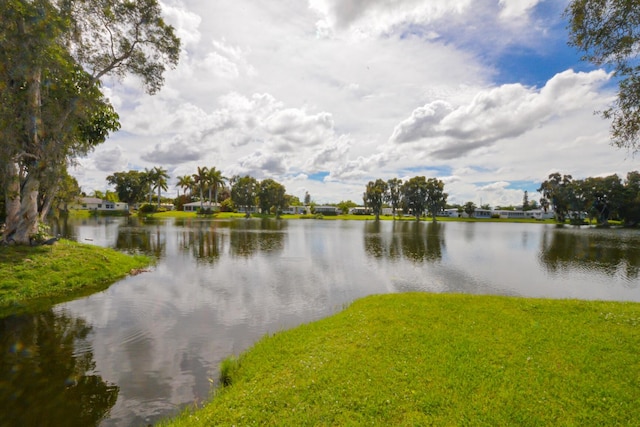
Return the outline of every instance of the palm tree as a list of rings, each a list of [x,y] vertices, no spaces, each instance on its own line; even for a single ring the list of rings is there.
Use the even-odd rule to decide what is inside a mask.
[[[165,169],[161,167],[154,167],[152,175],[154,187],[157,188],[158,192],[157,204],[158,208],[160,207],[161,193],[162,189],[163,190],[167,191],[168,187],[167,186],[167,181],[170,177]]]
[[[185,175],[183,176],[179,176],[178,179],[176,186],[182,188],[184,191],[184,195],[186,195],[188,189],[190,192],[194,184],[193,176],[191,175]]]
[[[207,174],[209,191],[209,200],[211,203],[211,191],[214,190],[214,198],[216,205],[218,202],[218,189],[224,185],[224,183],[227,179],[226,177],[222,176],[222,172],[213,167],[209,169]]]
[[[200,197],[201,211],[203,208],[204,194],[204,190],[207,185],[208,181],[208,167],[201,167],[197,166],[197,173],[192,175],[195,183],[198,187],[200,193]]]
[[[152,203],[153,186],[154,180],[154,169],[150,170],[146,168],[145,168],[144,172],[141,172],[141,176],[142,186],[146,186],[147,188],[147,192],[149,199],[148,204]]]
[[[94,190],[91,194],[91,196],[100,199],[104,199],[104,193],[100,190]]]

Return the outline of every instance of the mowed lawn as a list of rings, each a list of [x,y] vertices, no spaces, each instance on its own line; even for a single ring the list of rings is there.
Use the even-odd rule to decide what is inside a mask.
[[[131,256],[111,249],[78,243],[63,239],[51,246],[0,246],[0,315],[12,314],[21,307],[38,303],[46,305],[103,290],[118,280],[138,271],[152,263],[150,258],[140,255]]]
[[[238,359],[225,361],[225,374],[232,384],[216,391],[211,401],[195,411],[191,409],[166,424],[179,426],[238,425],[324,426],[337,425],[485,425],[489,426],[636,425],[640,422],[640,303],[532,299],[466,295],[410,293],[366,297],[334,316],[264,338]]]

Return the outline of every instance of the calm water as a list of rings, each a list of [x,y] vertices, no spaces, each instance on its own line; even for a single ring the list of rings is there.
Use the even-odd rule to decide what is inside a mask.
[[[21,426],[135,426],[144,425],[177,412],[184,405],[204,400],[216,380],[218,363],[225,357],[242,352],[262,336],[330,315],[358,297],[372,294],[415,291],[490,294],[537,297],[640,301],[640,235],[637,231],[564,228],[538,224],[373,222],[300,220],[292,221],[254,220],[217,221],[203,220],[171,220],[139,222],[136,218],[103,218],[54,225],[60,232],[79,241],[158,256],[160,262],[149,272],[122,280],[99,294],[55,306],[47,312],[0,319],[1,364],[0,391],[0,425]]]

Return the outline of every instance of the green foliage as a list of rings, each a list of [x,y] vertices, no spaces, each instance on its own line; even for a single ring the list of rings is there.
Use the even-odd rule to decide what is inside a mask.
[[[470,217],[472,217],[476,210],[476,204],[470,201],[466,203],[465,204],[463,208],[464,212]]]
[[[200,409],[186,411],[165,426],[245,425],[635,425],[640,414],[637,399],[637,380],[640,376],[637,351],[640,345],[640,304],[592,301],[530,299],[486,296],[417,293],[372,296],[357,301],[342,312],[331,317],[264,338],[239,358],[242,362],[231,375],[231,386],[218,390],[210,401]]]
[[[639,149],[640,135],[640,77],[640,65],[638,61],[638,45],[640,41],[640,3],[636,0],[572,0],[564,13],[569,19],[570,43],[584,54],[583,59],[599,66],[606,65],[613,67],[619,86],[618,96],[613,106],[602,113],[605,118],[612,120],[611,133],[613,143],[619,147],[625,147],[635,152]]]
[[[283,185],[271,179],[265,179],[258,185],[257,196],[262,214],[263,213],[268,213],[273,209],[275,210],[276,216],[279,216],[279,212],[286,207],[285,204],[285,195],[286,191]]]
[[[147,186],[145,181],[143,172],[134,170],[131,170],[127,172],[115,172],[114,174],[107,176],[106,180],[111,185],[115,186],[115,189],[118,199],[131,205],[143,201],[145,198],[146,190]]]
[[[231,190],[231,197],[234,204],[239,208],[244,208],[247,216],[249,216],[249,213],[253,206],[255,206],[259,187],[256,179],[247,175],[236,180]]]
[[[550,205],[554,209],[557,221],[561,223],[565,222],[568,216],[575,224],[582,224],[583,213],[588,213],[591,218],[596,218],[599,225],[607,226],[610,219],[621,218],[628,226],[633,226],[640,222],[638,215],[640,195],[640,180],[638,172],[634,171],[627,174],[627,179],[623,182],[616,174],[604,177],[591,177],[581,180],[574,180],[568,175],[561,176],[559,172],[549,175],[549,179],[543,182],[538,190],[544,195],[539,204],[544,209]]]
[[[400,206],[402,198],[402,180],[397,178],[392,178],[387,181],[387,186],[388,190],[384,198],[385,202],[389,203],[392,209],[394,217]]]
[[[227,198],[221,202],[221,207],[220,205],[221,212],[234,212],[235,208],[235,206],[231,198]]]
[[[342,214],[346,214],[348,213],[350,208],[357,207],[358,205],[354,202],[350,200],[346,200],[348,201],[342,201],[337,204],[337,206],[342,213]]]
[[[438,213],[446,207],[446,202],[448,194],[444,192],[444,184],[442,181],[435,178],[431,178],[427,180],[427,193],[426,206],[429,213],[431,214],[433,221],[435,221]]]
[[[427,184],[425,176],[418,176],[410,179],[403,184],[402,191],[402,203],[406,213],[410,212],[416,219],[418,221],[425,211],[427,200]]]
[[[382,210],[382,205],[388,191],[388,186],[386,182],[378,178],[375,182],[371,181],[368,183],[363,197],[366,207],[370,208],[373,213],[378,220]]]
[[[543,182],[537,191],[542,193],[544,199],[548,201],[554,212],[557,222],[564,223],[570,208],[570,201],[571,189],[570,185],[572,180],[572,175],[564,175],[562,176],[557,172],[549,175],[548,179]]]
[[[157,212],[158,209],[156,205],[145,203],[139,207],[138,212],[144,214],[149,214]]]
[[[110,249],[80,244],[65,240],[61,240],[52,246],[0,246],[0,275],[3,279],[0,288],[0,310],[18,305],[26,305],[43,298],[59,300],[71,297],[80,293],[85,294],[102,290],[131,271],[145,267],[150,263],[149,258],[142,256],[133,257]]]
[[[14,0],[3,2],[3,15],[0,24],[0,137],[3,141],[0,156],[3,162],[17,165],[21,171],[21,193],[11,197],[15,200],[46,194],[45,201],[39,205],[27,202],[24,215],[9,218],[9,228],[18,230],[16,241],[24,243],[25,232],[37,225],[39,214],[45,214],[55,195],[55,189],[69,162],[78,156],[85,155],[106,139],[109,134],[119,128],[118,115],[100,90],[103,76],[132,74],[140,76],[150,94],[162,87],[164,67],[177,65],[180,44],[171,27],[162,22],[160,6],[157,0],[126,1],[108,0],[99,2],[79,1],[70,2]]]
[[[236,376],[238,371],[240,367],[240,361],[232,356],[227,358],[221,363],[220,368],[219,383],[224,387],[232,385],[233,381],[233,377]]]

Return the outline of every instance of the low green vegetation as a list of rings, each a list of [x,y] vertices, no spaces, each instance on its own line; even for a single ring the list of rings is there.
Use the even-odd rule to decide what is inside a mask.
[[[111,249],[77,243],[66,240],[62,240],[51,246],[0,246],[0,315],[9,314],[35,304],[49,304],[103,290],[113,283],[129,274],[135,274],[150,264],[151,260],[145,256],[131,256]]]
[[[374,296],[357,301],[345,310],[331,317],[264,338],[241,357],[224,362],[224,383],[230,385],[218,389],[210,402],[199,409],[187,411],[164,425],[172,426],[249,425],[317,426],[347,425],[635,425],[640,417],[640,407],[637,403],[640,384],[640,304],[590,301],[527,299],[490,296],[412,293]]]
[[[194,212],[174,211],[167,211],[148,215],[154,218],[195,218],[200,217],[217,219],[240,218],[245,218],[245,213],[220,212],[206,216],[198,215]],[[498,218],[473,218],[451,217],[437,217],[437,221],[450,222],[498,222],[521,223],[540,223],[553,224],[557,223],[554,219],[538,220],[531,218],[518,219]],[[328,216],[289,214],[284,214],[279,217],[284,220],[293,219],[312,219],[335,220],[375,220],[375,215],[345,214],[341,214],[333,216]],[[411,216],[396,216],[395,220],[410,221],[415,221],[415,217]],[[251,214],[255,218],[275,218],[275,215],[257,214]],[[380,220],[394,220],[394,218],[390,215],[380,215]],[[424,217],[420,220],[427,221],[431,221],[431,218]]]

